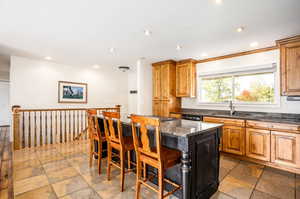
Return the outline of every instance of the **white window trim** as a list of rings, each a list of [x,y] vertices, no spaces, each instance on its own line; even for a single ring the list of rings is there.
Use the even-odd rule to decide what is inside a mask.
[[[229,76],[236,76],[244,74],[250,74],[268,72],[274,72],[274,83],[275,81],[274,90],[274,103],[248,102],[239,102],[233,101],[233,105],[236,107],[250,107],[273,108],[278,108],[281,106],[280,101],[280,92],[279,75],[279,69],[276,64],[277,63],[274,63],[270,64],[252,67],[243,68],[245,69],[243,70],[240,69],[230,70],[221,73],[219,72],[215,72],[203,74],[199,74],[197,77],[197,104],[201,106],[228,107],[228,103],[226,102],[202,102],[201,99],[200,92],[201,94],[202,83],[201,85],[202,78],[209,77],[213,78]]]

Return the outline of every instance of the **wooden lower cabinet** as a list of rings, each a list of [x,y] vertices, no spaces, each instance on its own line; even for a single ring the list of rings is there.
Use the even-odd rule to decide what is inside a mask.
[[[163,101],[165,100],[161,101],[161,111],[160,116],[165,117],[169,117],[170,108],[169,107],[169,101]]]
[[[160,115],[161,111],[161,102],[158,100],[154,100],[153,102],[152,109],[153,111],[153,115],[157,116]]]
[[[271,152],[272,150],[271,157],[271,162],[274,163],[284,166],[286,166],[300,168],[300,134],[287,133],[285,132],[271,131]]]
[[[170,101],[168,100],[153,100],[153,108],[152,106],[153,111],[153,115],[163,117],[170,117],[171,105]]]
[[[246,130],[246,156],[252,158],[261,160],[266,161],[270,161],[270,151],[271,145],[270,136],[270,132],[269,130],[265,130],[248,128]]]
[[[241,127],[233,126],[224,126],[223,129],[223,138],[222,140],[223,144],[222,149],[223,151],[239,155],[244,155],[245,153],[245,128]]]

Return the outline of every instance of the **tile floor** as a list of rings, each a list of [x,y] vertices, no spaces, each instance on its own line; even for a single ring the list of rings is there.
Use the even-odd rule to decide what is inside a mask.
[[[134,198],[135,190],[135,175],[132,173],[127,174],[125,178],[125,190],[122,194],[120,191],[119,170],[115,169],[112,172],[112,181],[106,181],[106,163],[103,164],[102,175],[98,175],[95,163],[92,168],[89,168],[88,161],[88,144],[84,141],[74,143],[57,145],[34,150],[25,150],[14,152],[14,161],[13,165],[14,171],[14,193],[16,199],[36,199],[41,198],[54,199],[58,198],[69,199],[79,199],[83,198],[90,199],[129,199]],[[300,198],[300,176],[291,173],[285,172],[248,162],[236,160],[226,156],[221,156],[220,175],[220,182],[219,191],[211,198],[216,199],[249,199],[291,199]],[[143,186],[141,198],[151,199],[156,198],[156,194]]]

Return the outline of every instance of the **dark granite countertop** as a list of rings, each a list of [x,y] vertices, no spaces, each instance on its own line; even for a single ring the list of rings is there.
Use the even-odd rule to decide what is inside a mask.
[[[203,122],[186,120],[171,118],[162,118],[164,117],[160,118],[161,122],[161,129],[160,129],[162,134],[167,134],[171,136],[180,137],[186,137],[206,132],[210,130],[211,130],[222,127],[224,125],[220,124],[209,123]],[[121,122],[126,125],[131,125],[131,121],[129,117],[128,119],[128,114],[121,114]],[[99,118],[104,118],[101,116],[99,116]],[[151,116],[149,117],[153,117],[155,116]]]
[[[177,112],[172,112],[175,113],[186,114],[190,115],[201,116],[209,116],[226,118],[241,119],[248,120],[252,120],[268,122],[283,123],[292,124],[296,124],[300,125],[300,114],[296,114],[278,113],[257,112],[236,111],[234,115],[230,115],[229,111],[220,110],[216,110],[196,109],[182,109],[181,111]]]

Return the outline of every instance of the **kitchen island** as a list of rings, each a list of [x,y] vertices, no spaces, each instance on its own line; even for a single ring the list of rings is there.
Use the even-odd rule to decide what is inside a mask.
[[[219,162],[220,154],[218,149],[219,147],[222,130],[222,125],[209,123],[167,118],[161,118],[161,143],[163,146],[178,150],[182,152],[181,163],[167,170],[165,177],[177,183],[182,185],[183,188],[175,193],[176,196],[181,199],[208,199],[217,191],[219,184]],[[121,119],[122,123],[123,133],[124,136],[132,136],[130,121],[126,116]],[[99,118],[100,127],[103,125],[103,120],[101,116]],[[165,189],[169,190],[172,188],[165,183]]]

